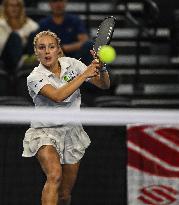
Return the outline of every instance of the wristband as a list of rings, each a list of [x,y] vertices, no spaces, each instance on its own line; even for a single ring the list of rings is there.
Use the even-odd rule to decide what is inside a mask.
[[[104,65],[100,70],[100,72],[107,72],[108,71],[106,67],[106,65]]]

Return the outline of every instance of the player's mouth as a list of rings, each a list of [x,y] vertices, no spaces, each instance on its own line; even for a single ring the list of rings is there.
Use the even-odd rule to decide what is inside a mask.
[[[52,57],[48,56],[46,56],[45,59],[47,61],[51,61]]]

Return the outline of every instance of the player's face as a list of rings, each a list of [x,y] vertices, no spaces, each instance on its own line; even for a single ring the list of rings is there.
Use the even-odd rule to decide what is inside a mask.
[[[21,6],[18,0],[9,0],[7,4],[6,10],[7,14],[10,18],[18,18],[20,14],[21,8]]]
[[[45,67],[50,68],[55,66],[58,62],[58,58],[59,56],[62,52],[61,48],[59,47],[55,38],[51,36],[45,35],[38,38],[36,45],[36,54],[38,59]]]
[[[64,13],[65,11],[66,4],[67,0],[54,0],[50,2],[50,6],[52,11],[54,15],[59,15]]]

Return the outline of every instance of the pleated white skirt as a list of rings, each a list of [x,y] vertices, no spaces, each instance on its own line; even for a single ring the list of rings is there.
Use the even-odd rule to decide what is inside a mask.
[[[41,128],[30,128],[26,131],[25,136],[23,142],[23,148],[24,148],[22,156],[25,157],[30,157],[35,156],[41,146],[46,145],[51,145],[55,147],[60,157],[61,163],[62,164],[73,164],[78,162],[83,156],[85,152],[85,150],[90,144],[90,139],[86,132],[84,130],[82,126],[83,125],[64,125],[62,126],[57,127]]]

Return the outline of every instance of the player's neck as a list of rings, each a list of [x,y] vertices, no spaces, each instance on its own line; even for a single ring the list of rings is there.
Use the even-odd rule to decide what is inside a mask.
[[[59,77],[61,72],[61,67],[59,62],[58,64],[53,67],[50,69],[52,73],[53,72],[57,77]]]

